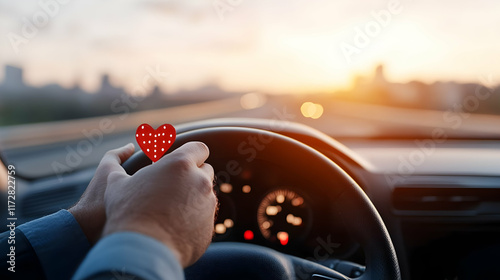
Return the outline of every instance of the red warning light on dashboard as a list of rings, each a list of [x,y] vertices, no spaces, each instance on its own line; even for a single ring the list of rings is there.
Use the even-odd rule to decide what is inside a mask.
[[[288,244],[289,238],[289,236],[287,232],[278,232],[277,237],[280,242],[280,244],[284,246]]]
[[[254,236],[254,233],[250,230],[246,230],[244,233],[244,239],[247,240],[253,240]]]

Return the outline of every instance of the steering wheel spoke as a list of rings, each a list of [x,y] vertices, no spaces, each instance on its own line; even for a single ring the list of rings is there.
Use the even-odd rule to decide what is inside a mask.
[[[220,242],[218,243],[213,243],[199,261],[185,270],[186,280],[227,279],[274,279],[278,280],[283,279],[299,279],[310,280],[314,275],[319,279],[333,279],[344,280],[349,278],[335,271],[317,263],[307,260],[284,254],[268,248],[251,244],[232,242]]]

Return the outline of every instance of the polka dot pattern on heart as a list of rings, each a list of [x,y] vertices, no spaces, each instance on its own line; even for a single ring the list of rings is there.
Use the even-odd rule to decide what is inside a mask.
[[[137,128],[136,135],[136,140],[143,152],[154,162],[158,161],[164,154],[171,147],[174,142],[176,137],[176,133],[175,129],[172,125],[168,124],[161,125],[157,130],[153,129],[150,125],[146,124],[142,124]]]

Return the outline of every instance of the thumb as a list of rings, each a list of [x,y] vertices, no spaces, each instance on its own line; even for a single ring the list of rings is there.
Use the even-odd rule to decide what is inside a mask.
[[[133,144],[130,143],[126,145],[119,148],[108,151],[104,156],[99,164],[98,171],[103,170],[101,171],[110,174],[116,172],[127,174],[121,165],[121,164],[129,158],[134,152],[135,148]]]

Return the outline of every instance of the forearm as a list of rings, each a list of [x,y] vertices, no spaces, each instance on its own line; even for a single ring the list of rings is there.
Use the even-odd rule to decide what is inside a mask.
[[[17,228],[12,230],[8,230],[0,234],[0,259],[0,279],[46,279],[40,262],[30,243],[22,232]]]
[[[67,210],[62,210],[58,212],[19,226],[19,229],[26,238],[34,253],[32,257],[38,259],[44,275],[48,279],[69,279],[85,256],[90,248],[90,244],[76,220]]]

